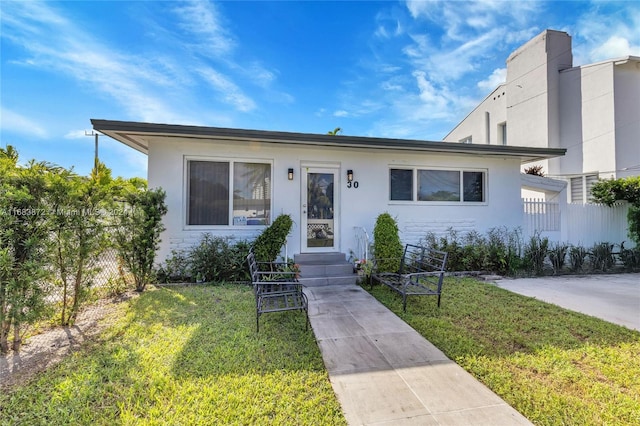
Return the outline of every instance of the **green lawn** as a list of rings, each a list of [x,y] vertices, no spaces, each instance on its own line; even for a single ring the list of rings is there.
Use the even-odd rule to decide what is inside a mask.
[[[298,313],[270,314],[262,317],[260,334],[255,334],[254,299],[249,286],[196,286],[152,289],[120,306],[117,321],[96,341],[23,386],[0,395],[0,425],[137,424],[252,424],[345,425],[345,421],[330,385],[312,331],[304,331],[304,317]],[[375,286],[372,293],[422,334],[537,425],[640,425],[640,333],[469,279],[447,279],[440,310],[434,297],[409,298],[407,313],[402,313],[401,298],[384,287]]]
[[[471,279],[451,279],[445,281],[441,308],[437,309],[435,297],[409,298],[407,312],[403,314],[401,297],[382,286],[375,286],[371,293],[428,339],[534,423],[540,425],[640,425],[640,332],[635,331],[533,299],[515,294],[486,283],[481,283]]]
[[[125,424],[129,425],[250,424],[340,425],[346,424],[332,389],[312,332],[304,330],[304,316],[296,313],[263,315],[260,334],[255,333],[254,295],[248,286],[196,286],[151,289],[121,306],[117,322],[108,328],[99,341],[93,343],[27,384],[0,396],[0,425],[102,425]]]

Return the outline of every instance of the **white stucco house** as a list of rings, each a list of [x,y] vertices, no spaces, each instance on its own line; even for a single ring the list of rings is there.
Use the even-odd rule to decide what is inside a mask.
[[[567,33],[553,30],[545,30],[512,53],[506,60],[506,82],[500,85],[445,137],[444,141],[486,145],[521,146],[566,149],[566,155],[540,161],[546,176],[567,181],[567,193],[568,202],[587,202],[590,186],[600,178],[617,178],[640,175],[640,57],[628,56],[574,67],[571,38]]]
[[[290,214],[294,222],[294,229],[287,242],[288,254],[324,252],[348,253],[356,248],[358,229],[364,228],[371,233],[378,214],[387,212],[397,218],[403,242],[417,242],[429,232],[444,232],[450,227],[462,231],[475,230],[482,232],[501,226],[516,228],[522,225],[520,167],[525,163],[548,160],[564,154],[565,149],[557,148],[486,144],[470,144],[297,133],[102,120],[92,119],[93,129],[148,155],[148,182],[150,187],[161,187],[166,191],[168,210],[159,258],[160,262],[174,249],[186,248],[198,242],[204,232],[250,240],[256,236],[280,214]]]

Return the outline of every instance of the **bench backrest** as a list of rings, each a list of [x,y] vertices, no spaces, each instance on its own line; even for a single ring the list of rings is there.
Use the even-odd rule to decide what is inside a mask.
[[[446,265],[447,253],[426,247],[408,244],[405,247],[399,272],[401,274],[407,274],[425,272],[444,272]]]
[[[247,259],[250,275],[252,283],[256,283],[259,279],[259,271],[257,262],[253,250],[250,250]]]

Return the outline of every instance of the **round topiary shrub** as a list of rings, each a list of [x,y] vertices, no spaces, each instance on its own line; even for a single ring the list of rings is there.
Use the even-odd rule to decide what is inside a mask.
[[[403,247],[399,235],[399,230],[395,219],[388,213],[383,213],[378,216],[374,228],[373,237],[374,235],[373,253],[377,263],[378,272],[397,272],[399,268],[400,262],[403,252]]]

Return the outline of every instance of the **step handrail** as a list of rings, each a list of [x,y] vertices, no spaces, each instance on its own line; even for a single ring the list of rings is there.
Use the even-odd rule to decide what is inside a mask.
[[[369,237],[367,232],[365,228],[361,226],[354,226],[355,237],[356,243],[356,248],[354,254],[358,260],[362,260],[369,261]]]

